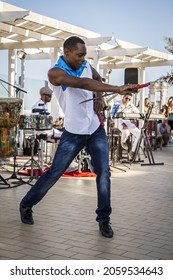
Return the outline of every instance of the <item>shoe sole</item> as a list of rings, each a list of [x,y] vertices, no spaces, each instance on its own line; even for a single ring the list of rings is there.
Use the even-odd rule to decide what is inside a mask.
[[[29,222],[22,220],[22,217],[21,219],[22,223],[30,225],[33,225],[35,223],[33,222],[29,223]]]
[[[22,212],[21,207],[22,209],[21,203],[19,209],[20,214],[21,222],[25,224],[32,225],[34,224],[34,220],[29,222],[29,221],[26,220],[22,218]]]
[[[101,235],[104,237],[108,238],[112,238],[114,235],[114,234],[113,232],[111,236],[109,235],[102,234],[104,233],[100,230]]]
[[[108,238],[112,238],[114,235],[113,229],[112,231],[112,235],[108,235],[104,234],[100,226],[99,225],[99,230],[102,236]]]

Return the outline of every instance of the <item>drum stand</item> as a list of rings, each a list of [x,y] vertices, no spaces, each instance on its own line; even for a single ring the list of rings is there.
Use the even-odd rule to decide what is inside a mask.
[[[87,172],[89,170],[93,173],[94,173],[94,169],[91,163],[90,155],[88,153],[86,148],[83,148],[80,152],[77,157],[78,165],[78,171],[81,172]]]
[[[120,164],[122,164],[125,168],[129,169],[129,167],[124,164],[120,159],[121,159],[120,154],[120,138],[119,134],[115,135],[114,134],[114,127],[112,125],[112,121],[110,113],[110,109],[107,113],[107,132],[108,142],[110,158],[110,166],[113,168],[126,172],[126,170],[115,165],[115,163]],[[116,137],[116,142],[115,140]]]
[[[155,163],[152,151],[151,143],[150,142],[148,133],[147,129],[147,125],[149,121],[150,115],[152,111],[153,107],[153,105],[150,105],[148,109],[144,119],[144,123],[142,128],[141,129],[141,134],[136,148],[134,156],[131,162],[135,162],[135,160],[138,154],[141,147],[142,140],[145,145],[146,151],[146,157],[148,158],[149,162],[150,163],[145,163],[141,164],[141,166],[154,165],[164,165],[164,163]]]
[[[4,183],[4,187],[0,187],[0,188],[5,189],[3,188],[12,188],[17,187],[23,184],[27,184],[26,183],[22,178],[18,178],[17,176],[16,169],[16,156],[17,146],[16,139],[14,141],[14,150],[13,159],[14,157],[13,166],[13,172],[11,176],[7,178],[4,179],[1,175],[0,178]],[[17,132],[17,126],[15,126],[15,138],[16,138]],[[15,181],[11,182],[11,184],[7,182],[10,180],[17,180],[20,182]],[[1,182],[0,185],[2,185]],[[5,186],[6,184],[6,187]]]
[[[42,172],[43,172],[44,168],[44,163],[45,165],[44,158],[44,152],[46,145],[47,138],[47,134],[41,134],[37,136],[37,138],[39,141],[38,157],[38,161],[40,164]]]
[[[18,172],[23,169],[26,169],[26,167],[31,166],[30,179],[26,182],[24,182],[32,186],[33,185],[29,183],[34,179],[36,179],[42,174],[42,170],[41,167],[38,162],[34,158],[34,149],[35,141],[34,130],[36,129],[32,129],[31,142],[31,158],[20,167],[17,171]],[[34,167],[37,167],[36,171],[34,175]]]
[[[122,154],[122,150],[120,142],[120,137],[121,137],[118,132],[115,136],[114,133],[114,129],[112,129],[111,133],[109,138],[111,137],[111,139],[109,139],[109,145],[110,155],[110,166],[119,170],[126,172],[126,170],[116,165],[120,164],[124,167],[128,169],[129,169],[129,165],[128,167],[123,160],[120,159],[123,159]]]
[[[0,189],[9,188],[10,187],[10,183],[9,185],[6,179],[4,179],[0,174]],[[2,184],[1,182],[2,180]],[[1,186],[2,186],[2,187],[1,188]],[[3,186],[4,186],[4,187],[3,188]],[[6,186],[6,187],[5,188],[5,186]]]

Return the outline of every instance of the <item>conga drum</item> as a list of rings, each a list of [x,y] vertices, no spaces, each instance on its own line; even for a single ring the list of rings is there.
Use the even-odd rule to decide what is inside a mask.
[[[0,128],[0,158],[4,158],[9,157],[14,155],[15,136],[15,133],[14,128]]]
[[[36,121],[37,125],[36,129],[39,130],[51,130],[53,126],[53,117],[48,115],[36,115],[37,123]]]
[[[34,115],[20,115],[19,126],[19,128],[25,130],[36,129],[37,125],[37,119],[36,117],[38,116]]]
[[[22,99],[12,98],[0,98],[0,128],[11,128],[15,126],[18,122],[19,120],[21,107],[23,102]]]

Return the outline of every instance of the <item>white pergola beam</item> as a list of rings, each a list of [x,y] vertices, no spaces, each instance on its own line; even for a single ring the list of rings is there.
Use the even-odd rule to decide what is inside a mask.
[[[143,52],[147,49],[146,47],[140,48],[124,49],[115,49],[115,48],[107,50],[98,50],[99,54],[98,53],[99,57],[100,58],[108,57],[127,56],[133,56],[137,55],[142,52]],[[91,51],[87,52],[88,56],[93,56],[95,51],[95,50]]]
[[[0,28],[1,30],[6,31],[12,34],[15,34],[23,36],[27,38],[37,39],[38,40],[42,40],[43,37],[44,36],[36,32],[25,29],[18,27],[8,24],[0,22]],[[15,41],[15,36],[14,39]]]
[[[84,39],[85,42],[87,46],[97,46],[103,44],[101,43],[106,43],[112,39],[112,37],[108,36],[109,37],[104,37],[90,38]]]
[[[40,60],[46,59],[50,59],[51,58],[50,54],[42,52],[35,54],[27,54],[25,60],[39,60],[42,59]]]
[[[23,42],[19,42],[5,43],[1,43],[0,46],[0,50],[20,49],[31,48],[51,48],[62,47],[64,40],[47,40],[45,41],[41,41]]]
[[[117,49],[103,50],[99,51],[99,57],[110,56],[110,57],[113,56],[134,56],[140,53],[145,51],[148,48],[144,47],[140,47],[142,48],[138,48],[124,49]]]
[[[172,58],[172,55],[161,52],[156,50],[149,49],[145,51],[144,50],[143,55],[145,55],[155,57],[158,59],[158,58],[167,60],[168,59]]]
[[[0,14],[0,21],[3,22],[11,22],[15,21],[19,19],[23,19],[24,17],[29,15],[30,12],[26,10],[22,10],[24,11],[1,11]]]
[[[103,64],[99,64],[100,69],[119,69],[130,68],[135,67],[133,68],[146,67],[151,67],[168,66],[173,66],[173,60],[171,60],[165,61],[167,60],[163,61],[147,62],[131,63],[126,63],[110,64],[111,63]]]
[[[100,35],[99,33],[93,32],[83,28],[66,23],[55,19],[51,18],[35,13],[31,12],[28,17],[27,15],[25,18],[25,19],[34,23],[43,25],[49,27],[55,28],[56,29],[64,31],[62,32],[67,32],[71,34],[76,34],[83,37],[87,37],[90,38],[95,37],[99,37]]]
[[[0,1],[0,32],[2,39],[0,39],[0,50],[30,49],[31,48],[40,49],[49,48],[50,54],[41,53],[36,55],[28,55],[26,59],[34,59],[37,55],[42,59],[49,57],[51,57],[51,50],[60,48],[66,38],[72,35],[77,35],[83,38],[87,46],[87,53],[86,58],[92,60],[102,69],[113,69],[135,67],[152,67],[173,65],[173,55],[171,55],[157,51],[141,46],[127,42],[118,39],[114,39],[110,36],[101,37],[99,33],[93,32],[80,27],[69,24],[64,22],[22,9],[4,2]],[[112,41],[114,46],[112,46],[108,43]]]

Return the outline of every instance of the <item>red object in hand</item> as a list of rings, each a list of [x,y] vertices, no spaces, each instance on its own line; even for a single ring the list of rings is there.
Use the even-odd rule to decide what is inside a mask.
[[[135,91],[141,88],[142,88],[146,87],[150,85],[150,82],[148,83],[138,85],[131,90],[135,90]]]
[[[99,119],[101,125],[104,126],[104,122],[100,113],[101,112],[97,112],[97,115]]]

